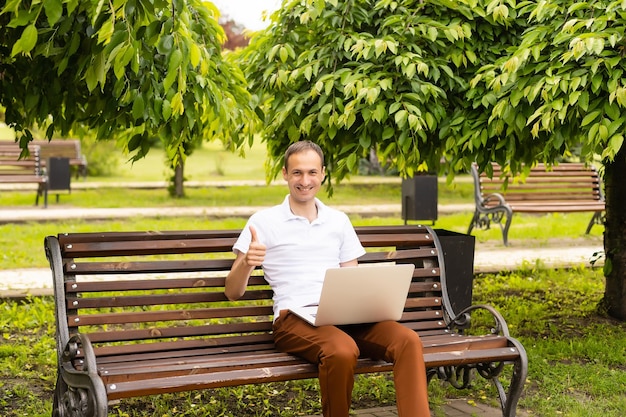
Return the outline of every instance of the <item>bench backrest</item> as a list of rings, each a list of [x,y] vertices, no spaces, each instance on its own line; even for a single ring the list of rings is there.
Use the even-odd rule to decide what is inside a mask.
[[[504,173],[499,165],[493,163],[493,174],[491,178],[484,172],[479,174],[476,165],[471,166],[475,184],[476,196],[479,200],[493,193],[503,194],[508,202],[525,201],[529,200],[536,201],[553,201],[557,200],[586,201],[603,201],[601,181],[596,168],[580,163],[564,163],[548,168],[543,164],[532,167],[528,176],[524,178],[520,176],[513,177]]]
[[[226,350],[254,346],[258,349],[273,347],[271,334],[272,316],[272,292],[263,278],[261,269],[256,271],[242,300],[230,303],[223,293],[225,278],[234,259],[232,247],[239,234],[238,230],[220,231],[156,232],[119,232],[66,234],[46,238],[46,251],[53,273],[57,306],[58,343],[64,347],[70,335],[77,332],[86,333],[100,354],[124,354],[156,352],[162,349],[179,349],[205,347]],[[358,236],[368,252],[360,259],[361,263],[382,262],[413,263],[416,267],[409,295],[401,322],[419,332],[440,331],[446,327],[446,311],[451,311],[445,291],[445,274],[438,239],[430,228],[421,226],[357,227]]]
[[[20,176],[33,175],[38,176],[43,175],[39,146],[33,145],[29,145],[29,155],[20,159],[22,151],[17,144],[12,142],[8,143],[4,143],[0,142],[0,176]]]
[[[61,139],[54,139],[50,141],[44,140],[34,140],[32,143],[41,147],[41,155],[44,160],[52,157],[63,157],[73,159],[82,159],[83,157],[81,150],[81,145],[79,140]]]

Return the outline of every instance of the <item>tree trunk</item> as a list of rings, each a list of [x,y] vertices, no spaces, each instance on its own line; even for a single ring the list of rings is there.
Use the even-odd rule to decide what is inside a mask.
[[[174,172],[174,197],[179,198],[184,197],[184,163],[182,158],[178,158],[178,161],[175,167]]]
[[[616,156],[614,161],[605,165],[605,176],[604,181],[605,187],[606,213],[604,239],[605,257],[605,272],[606,284],[603,305],[610,316],[626,322],[626,209],[626,180],[626,151],[623,146]]]

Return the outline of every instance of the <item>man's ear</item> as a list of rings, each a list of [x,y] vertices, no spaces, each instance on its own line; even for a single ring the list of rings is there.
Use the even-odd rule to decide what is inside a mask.
[[[287,180],[287,170],[285,166],[283,166],[282,170],[282,174],[284,179]]]

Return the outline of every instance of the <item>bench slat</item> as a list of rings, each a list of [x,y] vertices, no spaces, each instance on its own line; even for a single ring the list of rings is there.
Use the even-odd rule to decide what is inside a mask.
[[[212,252],[218,251],[223,252],[229,252],[236,241],[232,238],[214,239],[157,240],[121,242],[79,242],[65,244],[65,252],[68,257],[93,257],[126,256],[165,254],[174,254]],[[382,246],[396,244],[400,246],[409,244],[414,245],[432,245],[432,236],[427,234],[415,236],[411,235],[387,235],[374,234],[363,236],[361,242],[365,247]]]
[[[187,352],[203,351],[206,355],[213,354],[222,354],[260,350],[267,350],[268,346],[274,349],[273,338],[270,333],[260,333],[244,336],[240,335],[215,338],[192,339],[135,344],[98,346],[94,349],[98,358],[98,363],[106,363],[122,361],[133,362],[142,358],[146,355],[153,357],[177,355],[185,356]]]
[[[132,241],[128,242],[105,242],[81,243],[65,244],[65,252],[68,257],[99,257],[122,256],[153,255],[201,253],[219,251],[217,252],[224,252],[230,251],[235,242],[234,239],[227,238],[223,239],[190,239],[173,241],[173,240]]]
[[[123,313],[119,312],[111,313],[76,315],[68,315],[68,322],[70,326],[80,321],[81,326],[140,323],[198,320],[203,319],[235,318],[259,316],[269,316],[273,314],[272,306],[249,306],[247,307],[232,307],[220,308],[216,307],[208,308],[197,308],[192,310],[144,311]]]
[[[90,340],[94,343],[107,343],[129,341],[140,341],[144,340],[186,337],[216,336],[239,333],[266,332],[271,331],[271,321],[264,322],[252,322],[224,324],[211,324],[195,326],[175,327],[166,327],[131,330],[111,330],[89,333]]]
[[[133,274],[138,272],[153,273],[173,273],[217,271],[223,271],[229,269],[234,261],[234,256],[233,259],[186,260],[182,259],[168,261],[167,260],[132,262],[69,262],[64,266],[66,273],[78,275],[87,275],[110,274],[114,272],[117,274]]]
[[[0,182],[5,183],[26,183],[43,184],[47,184],[47,178],[41,176],[35,175],[14,175],[12,174],[8,176],[4,176],[0,173]]]
[[[232,354],[221,354],[216,357],[198,356],[171,359],[164,357],[149,361],[141,361],[133,365],[132,369],[128,370],[128,363],[110,365],[99,367],[99,372],[106,375],[106,383],[122,382],[132,380],[137,381],[162,377],[181,376],[188,375],[192,373],[198,374],[209,373],[238,369],[281,366],[288,364],[299,364],[306,363],[300,358],[273,350]]]
[[[77,297],[73,296],[67,298],[69,304],[76,308],[82,309],[80,310],[93,309],[130,307],[160,305],[189,304],[206,303],[225,302],[227,299],[223,292],[201,292],[170,294],[172,293],[143,296],[122,296],[113,298],[107,297]],[[273,293],[271,290],[251,290],[240,300],[260,300],[264,299],[271,300]]]

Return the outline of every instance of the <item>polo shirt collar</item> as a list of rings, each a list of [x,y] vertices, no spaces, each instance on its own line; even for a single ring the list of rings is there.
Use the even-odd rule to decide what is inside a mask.
[[[298,216],[294,214],[291,210],[289,203],[289,194],[288,194],[281,205],[281,210],[286,221],[296,219],[301,219],[303,216]],[[324,222],[327,216],[328,210],[327,206],[323,203],[317,198],[315,198],[315,202],[318,212],[318,217],[311,224]]]

